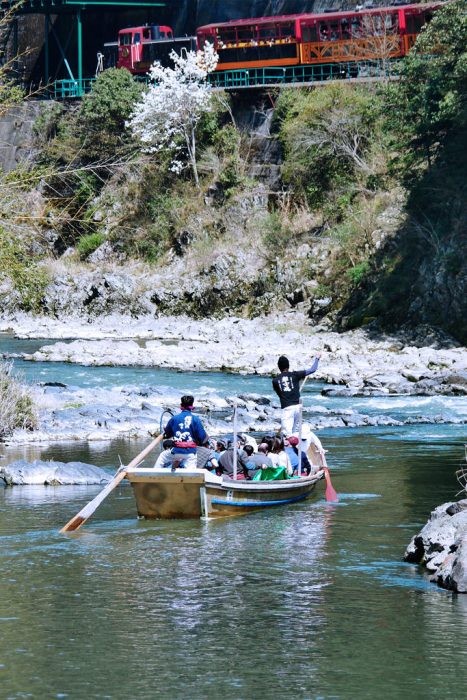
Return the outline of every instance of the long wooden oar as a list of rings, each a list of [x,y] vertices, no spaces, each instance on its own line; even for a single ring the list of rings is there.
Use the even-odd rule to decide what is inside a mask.
[[[125,477],[129,468],[135,467],[142,462],[147,455],[156,447],[163,438],[163,433],[156,438],[139,454],[125,467],[120,468],[113,478],[95,498],[91,501],[64,526],[59,532],[64,533],[77,530],[89,519],[98,507],[109,494]]]

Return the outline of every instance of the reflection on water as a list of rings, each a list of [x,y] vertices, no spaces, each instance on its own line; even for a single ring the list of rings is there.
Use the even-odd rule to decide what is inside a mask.
[[[440,449],[426,449],[424,441],[362,431],[350,434],[327,431],[324,437],[334,467],[333,482],[342,495],[339,505],[325,504],[322,487],[314,500],[270,512],[206,523],[198,521],[137,521],[131,488],[123,486],[113,492],[82,531],[63,537],[57,529],[95,495],[100,487],[19,487],[0,491],[0,558],[2,575],[0,680],[3,697],[147,699],[196,698],[339,698],[462,697],[467,690],[465,667],[467,652],[467,599],[435,588],[419,568],[400,561],[405,547],[435,505],[452,498],[456,488],[453,472],[462,451],[455,439],[444,440]],[[123,442],[111,449],[124,453]]]

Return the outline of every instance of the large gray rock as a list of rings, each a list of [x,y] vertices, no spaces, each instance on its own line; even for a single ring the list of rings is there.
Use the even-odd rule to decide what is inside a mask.
[[[62,462],[34,460],[32,463],[25,460],[19,460],[0,468],[0,477],[7,486],[20,485],[79,485],[104,484],[111,480],[108,473],[96,466],[78,462],[60,463]]]
[[[445,588],[461,593],[467,593],[467,498],[456,502],[446,503],[438,507],[431,513],[429,521],[419,533],[413,537],[405,553],[405,561],[424,564],[429,571],[433,572],[430,579]]]

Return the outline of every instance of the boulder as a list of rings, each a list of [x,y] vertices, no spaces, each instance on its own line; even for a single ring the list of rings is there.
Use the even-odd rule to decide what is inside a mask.
[[[431,514],[428,522],[417,535],[413,537],[405,553],[404,560],[415,563],[424,563],[427,569],[433,573],[430,580],[445,588],[461,593],[467,592],[467,498],[456,502],[443,504],[435,509]]]
[[[104,484],[111,480],[109,474],[99,467],[79,462],[60,463],[62,462],[35,460],[29,463],[25,460],[19,460],[0,468],[0,477],[6,486],[21,485],[81,485]]]

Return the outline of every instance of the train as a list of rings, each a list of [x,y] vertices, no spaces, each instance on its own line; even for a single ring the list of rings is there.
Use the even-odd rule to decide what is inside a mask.
[[[126,69],[134,75],[142,75],[147,73],[151,65],[157,60],[163,65],[168,66],[171,62],[170,55],[173,50],[179,55],[183,50],[189,51],[197,49],[196,36],[175,37],[172,27],[152,24],[121,29],[118,33],[117,41],[104,43],[103,62],[103,68],[115,67]]]
[[[202,49],[207,42],[213,44],[219,56],[216,72],[255,68],[299,66],[401,58],[410,50],[423,26],[430,21],[439,4],[411,4],[349,11],[318,13],[307,13],[235,20],[201,26],[196,31],[196,36],[176,37],[169,26],[150,25],[121,29],[118,34],[118,41],[104,45],[116,49],[113,63],[107,60],[105,64],[125,68],[135,75],[146,73],[155,59],[166,65],[170,64],[170,51]]]

